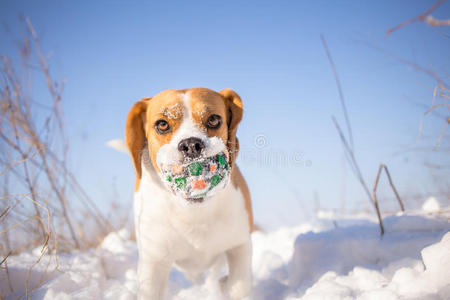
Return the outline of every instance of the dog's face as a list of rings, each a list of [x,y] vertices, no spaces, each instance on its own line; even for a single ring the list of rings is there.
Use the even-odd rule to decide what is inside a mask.
[[[227,89],[218,93],[204,88],[195,88],[186,90],[166,90],[152,98],[144,98],[133,106],[128,116],[126,128],[126,141],[131,154],[137,177],[136,184],[136,191],[139,187],[140,181],[142,175],[141,162],[142,151],[147,147],[151,162],[155,170],[161,174],[162,170],[168,166],[178,165],[204,157],[209,157],[222,153],[226,156],[232,169],[239,147],[236,135],[237,127],[242,118],[242,102],[239,96],[231,90]]]

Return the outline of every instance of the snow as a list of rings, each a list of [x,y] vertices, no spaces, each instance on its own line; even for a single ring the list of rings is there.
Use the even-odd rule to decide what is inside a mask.
[[[182,117],[183,113],[183,108],[179,103],[175,103],[174,105],[165,108],[161,108],[160,113],[161,113],[169,119],[177,119]]]
[[[256,232],[252,234],[254,285],[252,299],[435,299],[450,299],[450,223],[447,216],[420,212],[411,212],[384,218],[386,233],[380,238],[378,226],[372,215],[340,215],[322,212],[318,218],[294,227],[285,227],[273,232]],[[136,271],[138,254],[135,242],[130,240],[130,230],[124,229],[110,233],[96,249],[42,257],[41,261],[29,272],[30,267],[41,254],[40,248],[7,258],[12,293],[4,270],[0,270],[0,291],[9,300],[25,294],[25,283],[28,275],[29,287],[42,283],[34,294],[34,299],[135,299],[137,290]],[[179,271],[173,270],[170,275],[167,298],[172,299],[224,299],[216,281],[199,284],[190,284]]]
[[[423,203],[422,208],[422,210],[426,212],[432,213],[437,212],[440,210],[440,205],[436,198],[434,197],[430,197]]]

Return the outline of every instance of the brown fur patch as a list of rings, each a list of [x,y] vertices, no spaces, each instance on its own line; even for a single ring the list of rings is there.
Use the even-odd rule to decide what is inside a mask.
[[[243,194],[245,201],[245,207],[246,211],[247,211],[249,224],[250,232],[253,232],[255,230],[252,210],[252,206],[250,192],[245,180],[237,165],[236,164],[232,171],[231,177],[232,183],[236,187],[240,189]]]

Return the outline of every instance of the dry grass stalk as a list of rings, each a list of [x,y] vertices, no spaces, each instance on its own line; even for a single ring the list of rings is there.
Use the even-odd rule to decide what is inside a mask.
[[[58,269],[58,252],[96,246],[101,238],[114,229],[100,210],[88,196],[66,165],[69,146],[65,133],[64,118],[61,107],[63,85],[54,81],[51,75],[48,62],[41,48],[37,34],[29,19],[24,19],[28,35],[25,39],[20,52],[24,67],[20,68],[7,56],[1,56],[0,74],[0,179],[2,190],[0,197],[0,272],[4,272],[9,281],[8,259],[25,250],[40,247],[39,255],[30,266],[26,279],[24,297],[29,299],[48,278],[50,274]],[[50,98],[42,97],[36,100],[32,92],[32,79],[39,76],[44,79],[44,83],[38,81],[38,85],[45,86],[50,94]],[[31,273],[37,265],[41,265],[39,279],[33,278],[33,285],[30,280]],[[80,204],[85,213],[80,214],[80,207],[76,211],[70,207],[69,203]],[[92,235],[92,227],[87,221],[96,223],[97,233]],[[71,198],[66,197],[70,192]]]
[[[435,105],[436,95],[437,90],[439,89],[446,92],[450,92],[447,88],[448,84],[442,80],[438,74],[432,70],[423,67],[413,62],[397,57],[393,55],[389,55],[419,71],[429,75],[438,82],[438,86],[435,87],[433,95],[433,102],[431,107],[425,111],[420,121],[418,138],[420,137],[422,130],[424,117],[435,110],[442,107],[446,107],[450,110],[450,106],[448,102],[441,104]],[[412,23],[417,22],[425,22],[429,25],[434,27],[443,26],[450,26],[450,20],[436,20],[433,16],[429,15],[442,4],[446,1],[444,0],[439,0],[423,13],[420,15],[406,21],[386,31],[386,37],[395,31]],[[447,127],[450,122],[450,117],[444,117],[445,122],[440,135],[434,147],[435,150],[439,146],[444,135],[445,131]],[[443,98],[449,99],[449,96],[442,92],[439,92],[439,95]]]
[[[445,131],[447,127],[450,122],[450,117],[447,117],[446,121],[443,127],[440,135],[436,143],[434,148],[437,148],[439,146],[443,136],[444,136]]]
[[[397,191],[390,175],[390,173],[386,165],[382,163],[381,163],[379,167],[374,186],[373,191],[373,197],[374,201],[378,207],[377,193],[376,195],[378,185],[381,175],[382,170],[384,170],[388,178],[389,183],[392,189],[399,204],[401,211],[403,212],[405,211],[403,203]]]
[[[380,230],[381,235],[383,235],[385,231],[378,203],[372,196],[370,192],[360,169],[354,154],[353,150],[348,143],[339,125],[334,116],[332,116],[333,122],[338,132],[345,151],[347,160],[352,169],[353,173],[357,178],[373,206],[376,212]]]
[[[417,71],[427,75],[436,81],[436,86],[434,87],[432,105],[429,107],[425,106],[426,109],[423,115],[419,124],[419,130],[418,134],[417,139],[419,139],[422,133],[424,120],[425,116],[432,114],[444,120],[444,125],[442,129],[439,137],[433,148],[433,151],[437,149],[441,142],[447,127],[450,122],[450,116],[446,116],[439,113],[438,111],[444,108],[450,109],[450,105],[449,101],[450,97],[448,94],[450,91],[449,83],[442,79],[440,75],[435,71],[433,69],[427,68],[415,62],[410,61],[387,51],[375,45],[369,43],[365,43],[370,47],[382,53],[387,56],[391,57],[400,62],[408,66]],[[438,95],[443,101],[443,103],[436,104]],[[419,105],[423,106],[422,104]]]
[[[376,212],[380,229],[381,235],[385,234],[384,233],[384,228],[381,215],[379,208],[378,203],[372,196],[369,190],[358,164],[354,153],[354,149],[352,137],[351,132],[352,134],[351,125],[348,116],[344,97],[339,78],[328,47],[325,39],[323,35],[321,35],[322,44],[326,53],[333,72],[334,77],[339,91],[339,96],[343,110],[349,134],[349,138],[351,138],[350,143],[347,140],[334,116],[332,116],[332,120],[338,132],[340,138],[345,150],[346,158],[350,166],[352,171],[360,183],[368,197]]]
[[[450,97],[447,93],[450,93],[450,90],[440,85],[434,88],[433,94],[433,98],[431,106],[425,111],[421,119],[419,126],[419,130],[417,139],[420,139],[423,129],[424,118],[429,114],[440,108],[446,108],[450,111],[450,104],[448,101]],[[440,135],[434,147],[436,149],[440,144],[443,136],[447,127],[450,122],[450,117],[446,116],[445,118],[445,123],[442,130]],[[438,94],[444,102],[442,103],[436,104],[436,98]]]
[[[6,276],[8,283],[9,290],[12,292],[13,290],[11,279],[9,273],[8,265],[7,261],[8,257],[12,254],[9,250],[6,254],[4,248],[0,243],[0,254],[3,258],[1,262],[0,263],[0,269],[3,269],[6,275]],[[1,291],[0,294],[1,296]]]
[[[327,44],[325,39],[323,35],[320,35],[323,47],[324,47],[328,59],[333,72],[334,77],[336,82],[339,94],[339,97],[344,115],[345,120],[346,122],[350,144],[352,148],[354,147],[352,130],[350,122],[343,92],[339,78],[335,65],[333,61]]]
[[[446,1],[444,0],[439,0],[429,8],[423,13],[400,24],[387,30],[386,33],[385,37],[387,38],[391,33],[403,27],[410,25],[411,23],[418,22],[422,22],[426,21],[429,24],[433,26],[441,26],[439,25],[433,25],[433,22],[429,21],[427,17],[437,8],[443,3]],[[432,24],[429,23],[431,22]]]

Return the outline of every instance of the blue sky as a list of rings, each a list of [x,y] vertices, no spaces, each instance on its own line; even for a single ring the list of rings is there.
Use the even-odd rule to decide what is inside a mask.
[[[387,163],[407,207],[413,205],[412,196],[421,193],[427,195],[436,194],[448,184],[448,169],[432,170],[423,164],[432,163],[449,166],[448,151],[408,151],[412,148],[431,147],[439,135],[445,121],[434,117],[426,118],[423,140],[415,142],[423,109],[418,103],[430,105],[436,83],[426,75],[375,49],[376,47],[434,70],[447,80],[449,75],[450,41],[448,28],[432,28],[422,24],[413,24],[394,33],[385,40],[385,30],[425,11],[434,1],[396,1],[94,1],[2,1],[0,5],[1,23],[9,29],[0,31],[1,44],[0,53],[15,56],[16,50],[13,38],[20,38],[22,30],[18,16],[22,14],[29,17],[38,32],[44,51],[51,54],[50,65],[54,78],[65,79],[64,106],[71,146],[70,165],[85,188],[100,205],[108,206],[112,198],[131,208],[134,176],[130,158],[104,145],[109,140],[123,137],[126,114],[134,102],[145,96],[151,96],[165,89],[203,86],[216,90],[231,88],[241,95],[245,108],[244,119],[238,131],[241,147],[240,166],[251,188],[256,220],[263,226],[271,227],[295,223],[311,214],[318,201],[321,207],[340,208],[344,202],[347,210],[368,207],[368,201],[349,168],[345,167],[344,154],[339,138],[331,120],[332,114],[345,127],[335,82],[319,34],[325,35],[341,80],[353,129],[357,157],[368,184],[372,186],[380,162]],[[447,1],[432,14],[439,19],[449,18],[450,5]],[[392,196],[385,182],[380,186],[386,207],[392,204]],[[44,101],[48,95],[37,86],[35,95]],[[449,147],[448,134],[441,147]],[[285,165],[276,159],[289,161]],[[263,146],[254,143],[263,140]]]

